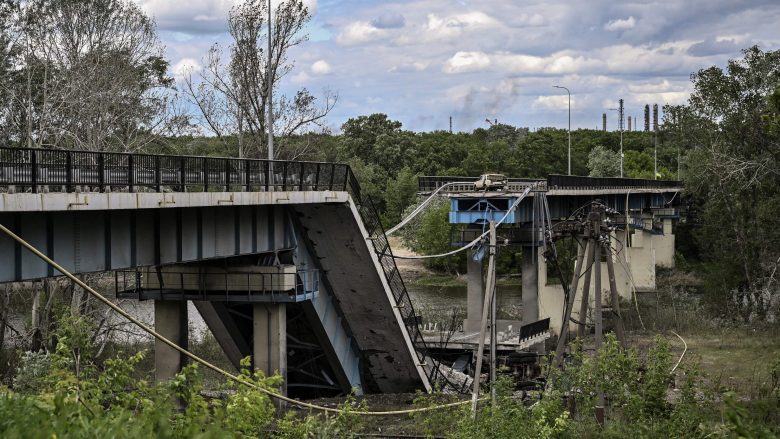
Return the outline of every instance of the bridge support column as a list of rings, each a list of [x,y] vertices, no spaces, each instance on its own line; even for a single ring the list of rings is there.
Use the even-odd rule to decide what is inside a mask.
[[[286,304],[264,303],[253,305],[253,347],[254,369],[263,371],[268,377],[278,372],[286,381],[282,386],[282,390],[286,395],[287,347]]]
[[[538,293],[539,289],[538,280],[538,271],[540,255],[537,253],[538,247],[534,246],[524,246],[522,248],[521,274],[522,278],[522,324],[526,325],[539,320],[539,316]]]
[[[464,332],[477,332],[480,330],[481,318],[485,289],[484,285],[483,268],[482,260],[476,261],[473,258],[473,254],[470,250],[467,259],[467,315],[463,325]]]
[[[154,300],[154,319],[155,330],[162,335],[185,349],[188,349],[188,332],[187,301],[176,301]],[[173,378],[187,363],[187,357],[157,339],[155,345],[155,378],[159,383]]]

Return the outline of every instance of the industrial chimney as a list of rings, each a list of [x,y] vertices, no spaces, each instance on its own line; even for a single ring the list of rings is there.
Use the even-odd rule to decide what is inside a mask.
[[[653,107],[653,130],[657,132],[658,130],[658,104],[654,104]]]
[[[607,117],[606,113],[603,113],[602,116],[602,131],[606,132],[607,130]]]
[[[632,117],[630,116],[628,116],[627,123],[628,121],[627,131],[632,131]]]
[[[644,112],[644,130],[645,132],[649,132],[650,128],[650,109],[649,105],[645,105]]]

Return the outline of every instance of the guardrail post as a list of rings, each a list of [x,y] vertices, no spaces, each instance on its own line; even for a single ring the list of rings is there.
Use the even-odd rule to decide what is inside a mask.
[[[224,159],[225,161],[225,190],[226,192],[230,192],[230,185],[231,159]]]
[[[208,192],[209,183],[209,179],[208,160],[205,158],[203,158],[203,176],[204,192]]]
[[[182,156],[181,158],[180,156],[180,171],[179,169],[180,176],[181,190],[182,192],[186,192],[186,157]]]
[[[104,153],[100,152],[98,154],[98,184],[100,192],[105,192],[105,157]]]
[[[283,164],[282,185],[282,190],[285,191],[287,190],[287,186],[288,168],[288,162],[284,160]]]
[[[244,160],[245,182],[245,191],[248,192],[250,191],[251,171],[251,161],[247,159]]]
[[[265,175],[265,192],[269,191],[270,182],[271,174],[271,162],[269,161],[265,161],[265,171],[264,169]]]
[[[134,155],[129,153],[128,158],[128,167],[127,171],[128,191],[133,193],[135,188],[134,181],[135,177],[134,166]]]
[[[72,153],[71,151],[67,151],[66,154],[66,192],[73,192],[72,171],[73,173]]]
[[[37,165],[37,149],[31,149],[30,152],[31,177],[32,193],[38,193],[37,182],[38,178]]]
[[[299,190],[302,191],[303,191],[304,187],[304,176],[303,178],[304,170],[304,163],[300,161],[299,183]]]
[[[161,192],[161,174],[160,163],[161,157],[158,155],[155,156],[155,182],[156,190],[157,192]]]

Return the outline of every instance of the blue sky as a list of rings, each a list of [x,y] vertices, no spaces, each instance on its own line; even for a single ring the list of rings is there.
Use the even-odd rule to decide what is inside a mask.
[[[311,39],[290,53],[296,67],[284,80],[282,90],[288,94],[304,86],[316,95],[327,89],[337,92],[340,100],[327,121],[334,131],[350,117],[382,112],[402,122],[405,128],[420,131],[446,129],[451,115],[455,130],[469,131],[486,125],[485,118],[524,127],[566,126],[566,94],[552,85],[564,85],[572,90],[572,127],[596,128],[603,112],[608,112],[610,129],[617,127],[616,113],[607,111],[622,97],[626,103],[626,115],[642,118],[644,104],[684,103],[691,90],[689,73],[740,56],[740,49],[757,43],[765,50],[780,48],[780,1],[660,0],[643,2],[585,1],[408,0],[404,1],[304,0],[315,14],[307,30]],[[199,67],[209,47],[217,41],[225,48],[231,43],[225,31],[227,15],[233,0],[136,0],[156,21],[174,75],[187,66]]]

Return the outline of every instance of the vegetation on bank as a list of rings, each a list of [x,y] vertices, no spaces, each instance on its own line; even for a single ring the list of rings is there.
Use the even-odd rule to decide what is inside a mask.
[[[476,417],[472,417],[469,405],[389,418],[367,417],[359,413],[369,409],[365,401],[351,396],[340,403],[338,415],[288,407],[282,411],[265,393],[226,381],[211,397],[204,396],[203,380],[197,365],[188,366],[170,382],[153,384],[137,369],[146,352],[100,360],[94,358],[88,335],[91,321],[81,318],[64,318],[56,334],[57,346],[53,353],[27,356],[19,370],[13,390],[0,386],[0,435],[7,438],[58,437],[224,437],[333,438],[353,437],[362,433],[413,434],[459,438],[690,437],[776,437],[780,432],[780,356],[773,362],[773,381],[765,386],[762,399],[747,401],[737,399],[733,393],[717,391],[705,383],[694,362],[686,361],[674,372],[676,357],[665,340],[657,336],[645,352],[622,349],[612,335],[607,336],[603,349],[595,354],[583,350],[580,341],[575,342],[574,355],[564,371],[547,367],[544,372],[547,383],[543,391],[525,396],[513,391],[510,377],[502,376],[496,386],[497,403],[481,402]],[[241,373],[244,380],[278,393],[281,378],[249,372],[247,360]],[[421,408],[458,400],[454,395],[418,394],[412,407]],[[594,411],[600,391],[605,395],[605,426],[597,425]]]

